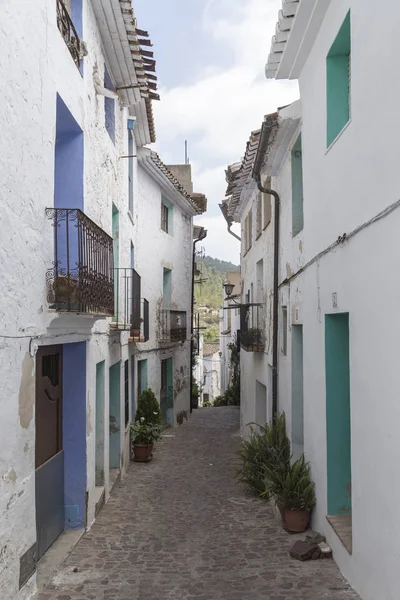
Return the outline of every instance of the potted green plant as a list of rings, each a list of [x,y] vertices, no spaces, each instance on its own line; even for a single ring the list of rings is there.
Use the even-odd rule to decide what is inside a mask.
[[[282,468],[276,468],[273,470],[269,467],[266,468],[266,484],[280,509],[284,528],[289,532],[293,533],[302,532],[307,529],[309,524],[311,511],[315,504],[315,487],[310,477],[310,467],[309,463],[305,461],[304,455],[301,455],[292,465],[286,465],[282,464]]]
[[[139,421],[143,417],[146,423],[161,424],[161,416],[160,405],[154,393],[150,387],[149,389],[143,390],[139,396],[138,400],[138,404],[135,416],[135,421]]]
[[[137,462],[147,462],[152,459],[153,445],[161,436],[161,424],[147,423],[143,416],[140,419],[131,424],[131,441],[134,459]]]
[[[138,405],[135,417],[135,421],[131,426],[131,455],[132,459],[138,462],[146,462],[152,458],[152,454],[154,442],[161,437],[161,415],[160,406],[152,390],[149,388],[141,393],[138,400]]]

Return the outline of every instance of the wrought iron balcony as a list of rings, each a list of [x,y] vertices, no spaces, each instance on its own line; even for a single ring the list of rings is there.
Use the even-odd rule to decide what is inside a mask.
[[[251,305],[247,304],[240,307],[240,347],[247,352],[264,352],[265,348],[265,324],[263,307],[258,305]]]
[[[147,299],[143,298],[142,297],[140,305],[140,315],[139,324],[137,321],[135,324],[135,328],[132,324],[131,331],[129,341],[137,343],[138,342],[145,342],[149,340],[149,303]]]
[[[75,63],[79,70],[82,54],[82,44],[75,28],[68,10],[63,0],[57,0],[57,25]]]
[[[140,328],[140,309],[141,287],[141,277],[133,268],[114,268],[114,310],[113,321],[111,325],[114,329],[127,331],[131,331],[131,328]]]
[[[54,231],[54,256],[53,267],[46,272],[47,297],[50,307],[58,311],[110,316],[114,314],[113,248],[113,239],[79,209],[67,209],[47,208],[46,215],[51,220]]]
[[[111,327],[118,330],[130,331],[129,342],[144,342],[149,340],[149,302],[145,299],[141,297],[141,277],[133,268],[114,268],[114,315]]]
[[[180,311],[165,309],[160,309],[160,325],[159,342],[174,342],[185,341],[187,338],[187,315],[186,311]]]

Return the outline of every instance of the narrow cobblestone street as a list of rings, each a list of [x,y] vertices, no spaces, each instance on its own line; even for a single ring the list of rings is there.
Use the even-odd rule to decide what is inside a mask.
[[[82,538],[46,591],[38,594],[38,600],[190,600],[344,600],[358,598],[340,575],[332,559],[301,563],[290,558],[288,554],[293,538],[282,531],[270,507],[262,501],[248,496],[234,478],[235,462],[234,452],[239,446],[239,410],[235,408],[211,408],[195,410],[190,422],[170,431],[158,445],[154,460],[148,464],[132,464],[126,478],[100,513],[90,532]]]

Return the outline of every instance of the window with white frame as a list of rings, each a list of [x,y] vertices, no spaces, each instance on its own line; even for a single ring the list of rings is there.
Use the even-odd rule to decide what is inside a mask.
[[[169,201],[162,197],[161,204],[161,229],[170,235],[173,235],[173,205]]]

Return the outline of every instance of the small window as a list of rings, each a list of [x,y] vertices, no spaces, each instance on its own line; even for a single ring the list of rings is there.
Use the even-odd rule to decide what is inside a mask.
[[[301,133],[297,139],[291,151],[291,168],[292,190],[292,237],[296,236],[302,230],[304,225],[303,204],[303,179],[302,156],[302,152]]]
[[[256,203],[256,239],[261,236],[262,230],[262,195],[260,191],[257,196]]]
[[[166,205],[162,203],[161,208],[161,226],[162,230],[168,233],[168,214],[169,210],[167,206]]]
[[[263,223],[263,229],[264,229],[268,226],[271,221],[271,198],[270,194],[267,194],[263,193],[262,196],[262,201]]]
[[[162,197],[161,206],[161,229],[170,235],[173,235],[173,205],[169,201]]]
[[[339,134],[350,119],[350,106],[351,100],[350,96],[351,84],[351,35],[350,10],[346,16],[334,41],[331,47],[326,58],[326,94],[327,116],[327,148],[332,143]]]
[[[252,209],[250,209],[248,216],[248,249],[250,249],[252,245]]]
[[[105,105],[105,126],[108,133],[114,145],[115,143],[115,99],[104,97]],[[116,91],[115,90],[113,83],[109,74],[106,65],[104,68],[104,87],[112,91]]]
[[[282,328],[281,345],[281,349],[282,355],[286,356],[287,354],[287,329],[288,325],[287,318],[287,306],[282,306]]]

